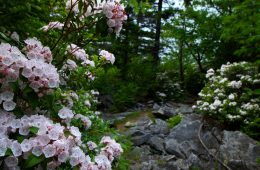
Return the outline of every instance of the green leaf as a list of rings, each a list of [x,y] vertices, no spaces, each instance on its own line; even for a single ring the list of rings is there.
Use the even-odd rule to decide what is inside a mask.
[[[5,153],[5,156],[9,156],[13,155],[13,154],[10,148],[8,148]]]
[[[1,32],[0,33],[1,38],[2,38],[6,41],[11,41],[11,39],[6,36],[6,35]]]
[[[36,127],[30,127],[30,129],[29,129],[31,133],[36,134],[37,134],[38,130],[40,129]]]
[[[45,157],[43,155],[39,157],[34,156],[36,155],[31,154],[31,156],[30,154],[28,158],[25,162],[23,168],[26,169],[33,167],[40,163],[44,160],[45,160]]]
[[[20,144],[25,138],[24,136],[17,136],[17,140]]]
[[[258,95],[260,95],[260,89],[257,89],[253,91],[253,94]]]

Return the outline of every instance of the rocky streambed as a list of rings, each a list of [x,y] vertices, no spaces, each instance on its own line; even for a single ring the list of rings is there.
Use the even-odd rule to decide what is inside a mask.
[[[260,170],[260,166],[259,162],[260,158],[260,144],[246,135],[238,131],[231,131],[223,130],[210,122],[203,120],[202,116],[193,113],[190,105],[178,103],[168,103],[164,104],[153,104],[151,108],[151,104],[146,107],[142,106],[141,112],[127,112],[119,114],[115,114],[111,115],[107,114],[104,118],[109,121],[123,134],[131,136],[134,147],[128,154],[129,159],[131,162],[131,170],[210,170],[226,170]],[[174,127],[170,129],[165,119],[178,114],[181,115],[182,119],[180,123]]]

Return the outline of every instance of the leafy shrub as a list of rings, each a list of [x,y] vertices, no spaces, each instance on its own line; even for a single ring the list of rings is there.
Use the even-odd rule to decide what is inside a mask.
[[[260,137],[260,133],[258,124],[260,115],[260,110],[259,106],[260,100],[259,95],[260,97],[260,74],[257,66],[253,64],[245,62],[240,62],[242,63],[237,63],[222,65],[220,69],[215,72],[213,69],[208,70],[206,76],[208,80],[206,85],[199,94],[201,99],[197,101],[197,105],[193,106],[199,113],[216,118],[225,124],[228,128],[233,129],[240,129],[258,140]]]
[[[122,83],[117,92],[112,96],[113,100],[113,108],[114,110],[118,110],[120,111],[132,106],[134,104],[137,102],[137,95],[138,89],[139,89],[137,85],[133,83]]]
[[[182,119],[181,115],[178,115],[174,116],[168,119],[167,121],[168,127],[172,128],[179,124],[180,123]]]
[[[159,98],[170,99],[174,99],[179,100],[181,96],[182,98],[183,92],[183,90],[182,90],[179,82],[174,80],[175,79],[170,78],[168,72],[163,72],[165,73],[157,73],[156,82],[157,80],[158,85],[159,93],[157,93],[157,97]]]
[[[92,82],[95,78],[95,73],[108,63],[114,64],[115,58],[113,54],[103,50],[97,55],[89,56],[81,46],[85,45],[80,41],[80,28],[86,32],[86,22],[91,21],[97,21],[99,17],[93,17],[83,18],[94,14],[92,10],[86,11],[94,6],[93,2],[77,1],[67,0],[66,7],[59,4],[48,6],[54,8],[52,15],[62,17],[64,13],[67,21],[63,24],[58,21],[51,22],[38,30],[47,32],[45,35],[54,38],[47,31],[54,32],[61,36],[55,42],[49,41],[50,44],[54,43],[52,48],[45,46],[36,38],[28,38],[23,41],[16,32],[12,33],[10,38],[1,39],[0,50],[0,131],[0,156],[1,168],[6,169],[102,169],[110,170],[114,164],[116,159],[120,156],[124,149],[129,148],[129,144],[121,145],[115,141],[120,140],[126,143],[127,140],[117,134],[114,130],[109,128],[108,124],[99,117],[100,113],[96,111],[97,96],[99,93],[92,88]],[[107,20],[111,21],[107,16],[112,14],[117,21],[115,25],[108,25],[112,31],[118,34],[122,27],[122,21],[126,19],[124,8],[120,3],[114,2],[104,2],[102,10],[98,15],[103,16]],[[79,40],[76,45],[70,37],[73,35]],[[2,37],[9,37],[9,33],[5,35],[0,32]],[[26,8],[32,5],[34,3],[27,3]],[[31,18],[28,12],[25,17]],[[55,51],[60,53],[52,52],[56,48],[60,49]],[[45,4],[45,2],[38,1],[36,2]],[[128,164],[124,162],[124,168]],[[121,167],[120,162],[116,164]],[[63,17],[59,19],[65,21]]]
[[[184,84],[185,88],[190,94],[197,95],[201,90],[204,87],[205,83],[204,85],[205,78],[205,74],[204,74],[200,72],[196,69],[191,66],[185,69],[185,77]]]

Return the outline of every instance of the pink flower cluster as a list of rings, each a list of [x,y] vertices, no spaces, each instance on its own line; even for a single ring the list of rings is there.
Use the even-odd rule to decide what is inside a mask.
[[[93,163],[88,155],[84,154],[87,148],[82,144],[81,137],[81,133],[77,127],[71,126],[64,126],[58,123],[55,123],[48,118],[41,115],[24,116],[18,120],[13,113],[1,110],[0,119],[0,156],[4,157],[8,148],[12,150],[13,155],[5,158],[5,165],[9,168],[19,168],[18,158],[27,159],[30,152],[37,157],[43,155],[47,158],[53,158],[48,164],[48,169],[52,169],[57,167],[63,163],[69,161],[72,167],[77,166],[82,170],[96,169],[99,170],[107,170],[111,169],[111,164],[114,158],[120,155],[123,151],[120,145],[114,141],[114,140],[107,136],[102,138],[101,143],[105,145],[94,159]],[[24,140],[20,143],[16,140],[8,137],[13,133],[19,133],[20,136],[23,136]],[[89,151],[98,147],[94,142],[90,141],[88,143]],[[32,133],[30,128],[38,128],[37,132]],[[68,112],[69,118],[72,114]],[[65,135],[65,131],[70,133]],[[82,114],[79,118],[83,118]]]
[[[114,28],[115,33],[118,35],[122,29],[123,21],[127,20],[127,16],[124,9],[124,6],[117,1],[112,1],[114,2],[108,2],[103,5],[103,9],[102,10],[104,14],[105,14],[108,19],[107,24],[109,26],[110,30],[114,30],[111,28]]]
[[[72,45],[68,45],[67,48],[68,53],[73,54],[71,55],[75,56],[76,59],[81,62],[82,65],[86,66],[87,65],[91,65],[89,66],[95,67],[95,65],[94,61],[90,60],[89,59],[88,53],[87,55],[84,49],[82,49],[76,45],[74,44],[70,44]]]
[[[20,68],[23,68],[25,63],[26,63],[27,59],[20,51],[18,48],[7,43],[1,43],[0,46],[0,74],[2,75],[0,79],[0,83],[3,84],[7,84],[10,82],[14,82],[18,79],[20,71]]]
[[[123,148],[122,150],[121,145],[117,143],[113,138],[112,140],[109,136],[105,136],[101,139],[101,143],[106,145],[105,147],[101,149],[101,154],[106,156],[109,160],[109,161],[113,161],[115,157],[117,157],[123,152]]]
[[[47,25],[42,27],[42,29],[45,33],[46,32],[51,29],[57,29],[61,30],[64,26],[64,24],[59,22],[60,21],[53,21],[55,22],[51,22]]]
[[[35,38],[31,38],[27,39],[24,41],[26,45],[26,50],[27,58],[30,59],[34,59],[43,61],[49,63],[52,61],[52,54],[49,48],[50,47],[43,46],[41,42],[34,37]]]
[[[3,91],[0,95],[0,105],[3,101],[3,106],[4,110],[8,111],[12,111],[16,106],[16,104],[13,100],[14,96],[14,93],[11,91],[5,90],[7,91]]]
[[[91,120],[87,117],[83,115],[79,114],[78,114],[74,116],[74,118],[79,119],[81,120],[85,128],[86,129],[90,128],[90,127],[92,124]]]
[[[68,124],[70,124],[72,118],[78,119],[81,120],[85,128],[86,129],[90,128],[91,124],[92,124],[91,120],[87,117],[81,114],[78,114],[74,115],[74,112],[70,109],[67,107],[63,107],[60,111],[59,109],[58,116],[62,119],[64,120],[62,121]],[[74,131],[72,131],[78,134],[80,132],[74,128],[73,127]]]
[[[52,60],[52,55],[50,49],[47,47],[43,47],[41,43],[35,38],[31,38],[26,40],[25,41],[26,45],[25,50],[26,48],[26,56],[20,52],[20,50],[16,47],[6,43],[0,43],[0,72],[4,77],[0,79],[0,83],[5,84],[9,82],[22,81],[18,78],[21,75],[28,79],[29,85],[38,95],[44,95],[42,94],[50,92],[50,89],[55,88],[59,86],[59,76],[56,68],[50,63]]]
[[[114,54],[110,53],[109,52],[105,50],[101,50],[99,54],[102,59],[103,57],[106,61],[112,63],[110,64],[114,64],[115,60]]]
[[[95,62],[91,60],[89,60],[88,54],[86,54],[85,50],[81,48],[74,44],[72,44],[67,46],[67,52],[75,57],[77,61],[79,61],[81,65],[85,67],[88,66],[95,67]],[[62,68],[62,70],[64,73],[66,69],[71,70],[75,70],[78,66],[76,62],[70,59],[69,58]],[[85,76],[90,80],[94,80],[95,78],[95,77],[90,71],[86,71]],[[66,76],[62,76],[66,79],[68,79],[68,76],[64,75]]]
[[[121,30],[124,21],[127,20],[127,16],[123,5],[121,3],[120,5],[120,0],[115,0],[105,1],[101,2],[101,0],[95,1],[94,4],[90,5],[90,2],[85,0],[67,0],[66,5],[66,9],[69,11],[71,11],[78,15],[79,14],[81,15],[80,18],[83,19],[86,17],[102,12],[103,12],[108,19],[107,24],[109,28],[109,31],[113,32],[114,31],[118,36]],[[80,14],[81,9],[79,9],[79,1],[83,1],[81,2],[85,5],[82,6],[89,6],[84,14]],[[82,11],[84,11],[83,8]],[[48,28],[47,25],[46,28]]]

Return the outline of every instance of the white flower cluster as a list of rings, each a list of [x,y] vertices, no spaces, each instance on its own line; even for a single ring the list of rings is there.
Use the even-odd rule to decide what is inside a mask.
[[[114,64],[115,60],[114,54],[110,53],[109,52],[105,50],[101,50],[99,54],[101,59],[104,58],[106,61],[112,63],[110,64]]]
[[[210,78],[210,77],[214,76],[215,72],[212,68],[208,70],[206,76],[206,78]]]
[[[17,32],[13,32],[10,36],[11,40],[12,38],[13,40],[18,42],[20,38],[19,37],[18,33]]]
[[[35,38],[31,38],[26,40],[25,41],[26,45],[25,50],[26,48],[26,56],[23,54],[21,52],[18,48],[7,43],[0,43],[0,74],[3,76],[0,80],[3,95],[11,93],[7,91],[5,94],[4,92],[9,86],[9,82],[19,82],[20,87],[22,90],[25,86],[23,85],[24,83],[20,77],[21,76],[25,77],[29,83],[29,87],[31,87],[40,97],[45,93],[51,92],[51,89],[59,86],[59,76],[55,67],[50,63],[52,60],[52,55],[50,49],[47,47],[43,47],[41,43]],[[14,101],[10,101],[4,100],[3,106],[5,110],[10,111],[14,109],[15,105]]]
[[[41,29],[45,32],[47,32],[49,30],[53,29],[57,29],[61,30],[64,26],[64,24],[59,22],[60,21],[53,21],[55,22],[50,22],[49,24],[42,27]]]
[[[242,84],[243,83],[239,80],[240,81],[232,81],[227,85],[235,89],[237,89],[241,88]]]
[[[72,167],[76,166],[83,170],[92,169],[103,170],[107,170],[111,169],[111,164],[114,158],[120,155],[123,151],[120,145],[108,136],[103,137],[100,144],[104,144],[104,148],[97,149],[97,155],[92,162],[89,155],[84,154],[87,150],[86,146],[82,144],[81,137],[81,133],[77,127],[71,126],[64,126],[58,123],[55,123],[50,119],[40,115],[24,116],[20,119],[17,119],[13,113],[0,110],[0,155],[1,157],[5,156],[7,149],[11,149],[13,155],[5,158],[5,164],[8,168],[15,169],[19,169],[19,159],[28,159],[28,154],[31,153],[35,156],[38,157],[42,155],[46,158],[52,158],[48,164],[48,169],[55,168],[68,161]],[[24,139],[21,143],[16,140],[9,137],[12,133],[18,133]],[[69,109],[63,109],[58,113],[63,112],[62,117],[69,117],[74,116]],[[89,140],[88,145],[89,150],[96,149],[98,146],[93,142]],[[38,132],[32,132],[30,128],[37,128]],[[82,115],[77,116],[82,120],[87,118]]]
[[[239,120],[241,121],[248,122],[255,117],[259,117],[260,109],[260,99],[253,95],[247,93],[245,90],[251,88],[256,89],[260,87],[260,75],[255,67],[245,62],[240,62],[242,63],[237,63],[222,65],[220,70],[215,71],[212,69],[208,70],[206,76],[209,80],[209,83],[202,90],[199,94],[201,100],[198,100],[196,105],[193,106],[193,109],[197,110],[202,113],[214,116],[231,121]]]
[[[127,21],[127,16],[125,12],[124,6],[117,1],[111,1],[113,2],[108,2],[103,5],[103,9],[102,10],[104,14],[105,14],[108,19],[107,24],[110,30],[113,30],[112,28],[114,28],[114,31],[117,35],[119,34],[122,28],[123,23],[126,19]]]

